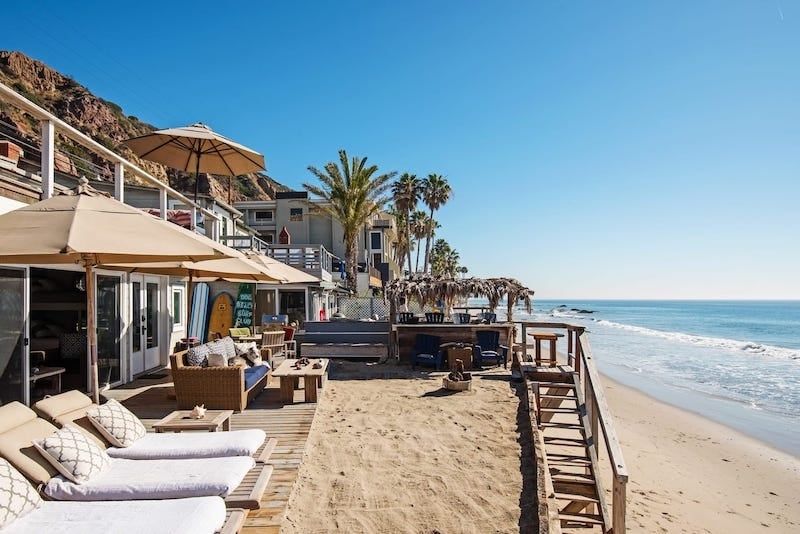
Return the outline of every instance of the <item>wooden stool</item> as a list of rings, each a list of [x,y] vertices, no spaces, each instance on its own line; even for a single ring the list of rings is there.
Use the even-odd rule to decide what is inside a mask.
[[[557,359],[556,344],[558,337],[560,337],[564,334],[548,333],[533,333],[532,335],[535,341],[535,362],[536,366],[541,366],[542,361],[541,350],[541,341],[550,341],[550,350],[549,359],[550,367],[555,367],[557,364]]]

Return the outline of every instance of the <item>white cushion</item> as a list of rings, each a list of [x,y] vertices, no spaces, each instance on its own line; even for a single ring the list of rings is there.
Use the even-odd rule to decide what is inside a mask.
[[[247,473],[255,464],[253,457],[236,457],[166,460],[131,460],[114,458],[108,471],[84,484],[76,484],[58,476],[51,478],[44,487],[44,493],[49,497],[56,500],[69,500],[76,501],[167,499],[213,495],[226,497],[241,483]]]
[[[42,501],[35,488],[10,464],[4,459],[0,457],[0,529],[37,508]]]
[[[2,534],[136,534],[175,533],[212,534],[220,529],[224,523],[226,514],[225,504],[222,498],[214,496],[178,499],[126,501],[71,502],[67,501],[47,501],[33,513],[29,514],[2,530]]]
[[[253,456],[266,439],[265,431],[258,429],[234,430],[233,431],[217,432],[153,433],[149,433],[129,447],[123,448],[110,447],[106,452],[113,458],[123,458],[135,460],[207,458],[216,457]]]
[[[67,425],[46,438],[33,441],[34,447],[43,455],[45,459],[55,467],[61,475],[77,484],[88,482],[91,478],[105,471],[110,466],[110,456],[82,431],[71,425]]]
[[[114,399],[110,399],[103,405],[87,410],[87,415],[90,421],[107,440],[116,447],[127,447],[146,434],[146,428],[137,416],[120,403]]]

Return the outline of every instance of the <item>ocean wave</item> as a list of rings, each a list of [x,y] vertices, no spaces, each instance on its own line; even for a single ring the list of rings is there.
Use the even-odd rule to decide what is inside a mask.
[[[730,339],[701,336],[676,332],[668,332],[614,322],[600,319],[595,321],[596,325],[634,332],[663,339],[687,343],[697,346],[737,351],[757,355],[761,355],[775,358],[792,360],[800,362],[800,354],[797,350],[757,343],[750,341],[741,341]]]

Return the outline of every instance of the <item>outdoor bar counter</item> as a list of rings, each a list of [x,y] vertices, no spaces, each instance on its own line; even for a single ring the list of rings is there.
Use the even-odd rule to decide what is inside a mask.
[[[410,362],[413,349],[416,344],[416,334],[427,334],[440,337],[443,344],[452,342],[473,344],[477,342],[476,332],[483,330],[495,330],[500,332],[500,344],[509,346],[509,340],[513,338],[512,331],[514,324],[508,323],[474,324],[430,323],[421,323],[415,324],[392,324],[392,336],[399,348],[399,360],[406,363]],[[509,364],[512,360],[512,354],[509,350]]]

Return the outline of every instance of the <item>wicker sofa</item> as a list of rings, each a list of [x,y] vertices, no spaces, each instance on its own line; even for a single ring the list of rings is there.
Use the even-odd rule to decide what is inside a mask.
[[[238,366],[216,367],[202,367],[189,365],[187,359],[188,349],[170,355],[171,370],[178,409],[190,409],[197,405],[203,405],[208,409],[228,409],[242,412],[250,402],[267,386],[272,371],[271,351],[261,351],[262,358],[269,363],[269,371],[265,366],[243,367]]]

